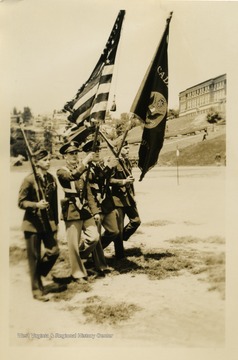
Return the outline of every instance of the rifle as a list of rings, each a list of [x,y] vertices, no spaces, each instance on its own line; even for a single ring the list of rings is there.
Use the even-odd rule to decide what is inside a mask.
[[[32,150],[31,150],[24,130],[22,122],[20,122],[19,125],[21,131],[25,142],[26,148],[27,153],[33,173],[34,178],[36,187],[36,191],[37,201],[45,200],[46,202],[45,194],[38,177],[33,159],[33,155]],[[39,209],[39,217],[44,230],[44,231],[48,232],[52,232],[56,230],[56,225],[54,221],[49,219],[49,214],[48,209]]]

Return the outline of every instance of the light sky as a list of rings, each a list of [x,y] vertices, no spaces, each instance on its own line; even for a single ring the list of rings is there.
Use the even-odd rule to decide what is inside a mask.
[[[169,49],[169,108],[178,108],[180,91],[211,78],[225,73],[229,76],[229,49],[236,46],[237,38],[236,26],[238,11],[238,2],[177,1],[173,2],[154,0],[99,0],[0,0],[0,10],[1,86],[3,94],[4,106],[10,110],[14,107],[20,110],[29,105],[34,116],[62,109],[65,103],[73,98],[79,88],[89,77],[103,49],[119,11],[125,9],[126,13],[119,47],[109,103],[109,109],[114,95],[116,95],[117,113],[128,112],[147,68],[161,39],[169,12],[174,11],[170,26]]]

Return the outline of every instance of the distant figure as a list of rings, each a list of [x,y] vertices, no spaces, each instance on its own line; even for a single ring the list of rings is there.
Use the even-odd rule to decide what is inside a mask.
[[[220,166],[221,164],[221,157],[220,153],[217,153],[215,157],[215,161],[217,166]]]
[[[204,133],[202,141],[206,140],[208,134],[207,129],[206,127],[204,130]]]

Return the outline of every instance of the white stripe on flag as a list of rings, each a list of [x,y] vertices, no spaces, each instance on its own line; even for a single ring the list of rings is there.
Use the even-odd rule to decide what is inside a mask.
[[[90,106],[89,108],[87,108],[84,112],[79,115],[76,121],[77,125],[78,124],[83,120],[89,116],[91,111],[91,110]]]
[[[97,96],[99,94],[105,93],[109,93],[111,82],[107,83],[104,83],[100,84],[97,92]]]
[[[107,83],[101,84],[97,82],[93,87],[93,88],[83,95],[74,105],[74,107],[75,109],[79,107],[96,94],[107,92],[109,92],[110,88],[111,79],[109,83]],[[112,75],[113,71],[113,65],[108,65],[103,68],[102,75]]]
[[[103,101],[94,105],[91,111],[91,113],[93,113],[101,111],[105,111],[107,108],[107,101]]]
[[[105,65],[102,72],[102,75],[109,75],[113,73],[113,71],[114,65]]]
[[[107,83],[101,83],[103,84],[96,83],[93,88],[86,93],[74,104],[74,108],[78,108],[97,93],[97,94],[102,93],[109,92],[110,88],[111,81]],[[108,71],[113,68],[111,66],[107,66],[107,68],[111,68],[106,70],[109,70],[107,71],[103,71],[103,75],[107,75],[110,74],[110,71]]]
[[[81,98],[75,103],[74,108],[78,108],[79,107],[92,97],[96,94],[98,87],[98,83],[96,83],[94,87],[82,96],[82,98]]]

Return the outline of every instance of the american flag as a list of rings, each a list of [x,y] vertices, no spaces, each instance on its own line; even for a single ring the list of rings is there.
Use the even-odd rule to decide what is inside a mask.
[[[118,46],[120,38],[123,20],[125,15],[125,11],[121,10],[118,15],[105,47],[92,73],[87,81],[79,89],[75,97],[64,106],[64,111],[70,113],[68,120],[77,126],[69,137],[71,141],[77,134],[82,134],[86,133],[84,124],[86,120],[89,124],[92,119],[103,122],[105,118],[111,83],[113,75],[113,70]]]

